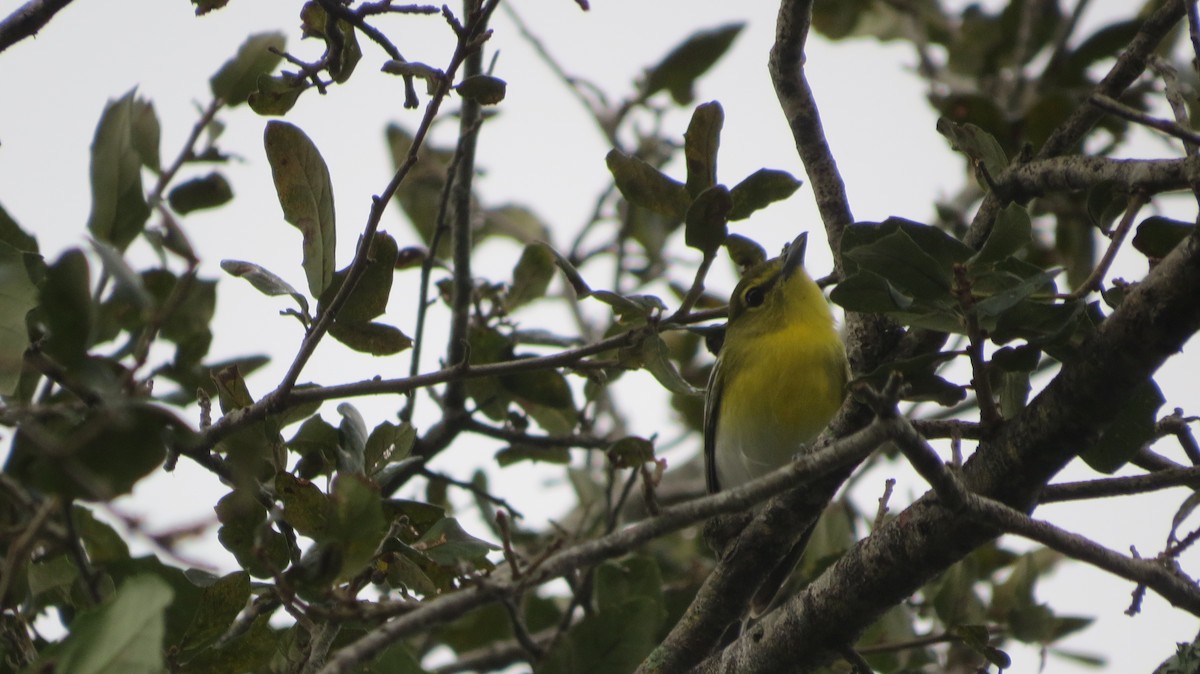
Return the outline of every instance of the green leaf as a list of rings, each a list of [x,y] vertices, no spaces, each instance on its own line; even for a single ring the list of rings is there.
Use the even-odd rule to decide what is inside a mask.
[[[618,561],[611,561],[601,564],[596,570],[594,594],[596,603],[596,610],[601,613],[610,612],[619,612],[627,602],[649,599],[661,605],[663,601],[663,579],[658,563],[650,556],[634,556]]]
[[[260,75],[266,75],[273,71],[282,60],[282,56],[270,50],[281,53],[285,50],[286,40],[284,34],[280,32],[252,34],[240,46],[235,56],[228,60],[210,79],[210,86],[214,97],[221,98],[228,106],[236,106],[246,101],[257,88]]]
[[[959,124],[942,117],[937,123],[937,131],[948,139],[952,148],[966,155],[977,170],[982,167],[993,180],[998,178],[1008,166],[1008,159],[1003,148],[995,137],[974,124]],[[979,181],[982,187],[988,187],[988,182],[981,177]]]
[[[220,499],[214,509],[221,526],[218,531],[218,540],[224,548],[233,554],[238,563],[252,576],[258,578],[268,578],[281,571],[289,564],[288,546],[282,535],[267,525],[267,509],[246,491],[234,490]]]
[[[18,385],[23,368],[25,352],[29,345],[28,330],[26,326],[26,314],[37,305],[38,290],[28,276],[23,253],[6,242],[0,242],[0,395],[8,396],[14,393]],[[82,352],[82,348],[72,348],[75,353]]]
[[[724,244],[731,259],[740,270],[744,271],[766,260],[767,256],[764,248],[756,242],[746,237],[736,234],[729,234],[726,238]]]
[[[276,474],[274,482],[275,496],[283,505],[283,517],[299,534],[319,541],[328,539],[335,528],[333,524],[333,508],[328,497],[313,483],[303,479],[299,479],[286,472]]]
[[[256,90],[250,94],[247,100],[249,107],[257,114],[264,116],[281,116],[287,113],[296,103],[300,94],[308,88],[308,82],[291,74],[285,74],[274,76],[264,74],[258,77]]]
[[[1078,301],[1072,302],[1049,304],[1044,302],[1021,301],[1001,315],[992,331],[991,336],[994,342],[1001,344],[1020,338],[1039,344],[1070,338],[1076,331],[1083,316],[1084,304]]]
[[[1038,273],[1022,279],[1009,275],[1016,282],[976,303],[975,310],[981,318],[991,319],[1000,315],[1035,293],[1044,293],[1053,292],[1055,288],[1054,277],[1060,270],[1052,270]]]
[[[652,441],[636,436],[626,436],[612,444],[606,451],[610,464],[617,468],[630,468],[637,467],[654,460],[654,445]]]
[[[368,252],[368,263],[351,294],[338,312],[337,321],[343,323],[364,324],[379,316],[385,312],[393,284],[395,263],[398,255],[398,247],[396,242],[387,232],[376,232]],[[318,306],[318,313],[323,312],[323,305],[327,305],[342,286],[347,273],[347,268],[334,273],[332,281],[321,296]]]
[[[178,647],[184,653],[192,653],[209,646],[228,630],[233,620],[246,605],[251,589],[249,576],[244,570],[228,574],[203,588],[197,607]]]
[[[968,261],[968,265],[975,267],[997,262],[1013,255],[1032,242],[1032,226],[1028,213],[1025,208],[1015,203],[1011,203],[1000,211],[991,232],[980,251]]]
[[[703,396],[704,391],[693,386],[681,376],[669,357],[669,348],[657,332],[648,335],[642,340],[640,354],[647,370],[669,391],[676,394],[694,396]]]
[[[142,99],[134,99],[131,114],[131,139],[133,147],[138,154],[144,166],[156,172],[160,171],[160,144],[161,128],[152,102]]]
[[[462,97],[476,102],[482,105],[496,105],[504,99],[506,91],[506,82],[499,78],[487,75],[474,75],[464,79],[461,83],[455,86],[454,90]]]
[[[1195,227],[1194,223],[1174,220],[1161,216],[1151,216],[1142,221],[1137,227],[1132,243],[1135,249],[1152,259],[1160,259],[1166,256],[1181,241],[1191,234]]]
[[[1110,232],[1113,221],[1127,209],[1129,193],[1126,187],[1110,181],[1105,181],[1094,186],[1088,190],[1086,200],[1086,211],[1093,224],[1103,232]]]
[[[306,297],[281,278],[268,270],[256,264],[244,261],[227,259],[220,262],[221,269],[232,276],[242,278],[249,282],[258,291],[268,296],[276,296],[287,295],[292,297],[298,304],[302,313],[307,315],[309,308]]]
[[[729,48],[744,26],[744,23],[732,23],[720,27],[694,33],[669,53],[656,65],[648,71],[641,83],[639,98],[646,99],[660,91],[667,90],[678,105],[689,105],[694,98],[693,88],[696,80],[711,68]]]
[[[611,306],[621,322],[639,322],[665,311],[666,307],[659,297],[651,295],[632,295],[626,296],[617,294],[610,291],[599,290],[592,292],[590,296],[603,303]]]
[[[513,280],[504,302],[506,310],[511,311],[532,301],[543,297],[554,276],[558,258],[546,243],[534,242],[526,246],[513,271]]]
[[[997,393],[1003,418],[1012,419],[1024,408],[1031,390],[1030,375],[1037,367],[1041,352],[1038,348],[1028,345],[1021,345],[1017,347],[1005,347],[998,350],[993,354],[988,371],[994,389]]]
[[[338,428],[338,473],[351,473],[359,475],[363,474],[365,469],[365,454],[368,435],[364,419],[359,411],[351,403],[343,402],[336,407],[342,418]]]
[[[480,230],[480,236],[504,236],[524,244],[530,244],[549,239],[551,235],[549,226],[535,213],[527,207],[515,204],[507,204],[501,206],[485,209],[483,213],[483,224]]]
[[[392,326],[376,322],[356,323],[347,323],[339,321],[330,326],[329,334],[340,342],[357,351],[377,356],[393,355],[412,347],[412,340],[400,330]]]
[[[101,259],[105,272],[115,283],[115,294],[120,302],[131,304],[144,312],[148,312],[154,306],[154,299],[147,290],[142,278],[125,260],[121,252],[114,247],[102,241],[93,240],[91,244]]]
[[[365,464],[369,474],[373,475],[389,464],[402,461],[409,457],[415,442],[415,430],[410,423],[404,422],[398,426],[385,421],[374,428],[367,440],[364,452]]]
[[[592,290],[588,285],[576,267],[559,252],[547,244],[546,247],[553,254],[555,264],[560,269],[577,296],[580,298],[586,298],[592,294]]]
[[[83,543],[89,559],[92,563],[102,565],[110,562],[126,560],[130,557],[128,546],[118,533],[109,525],[96,519],[91,510],[79,505],[73,505],[72,510],[72,516],[74,520],[74,525]]]
[[[185,214],[198,210],[220,206],[232,200],[233,196],[232,188],[223,175],[217,172],[212,172],[206,176],[194,178],[178,185],[171,190],[168,196],[168,202],[171,208],[178,213]]]
[[[308,2],[301,8],[302,30],[305,37],[318,37],[324,40],[326,44],[327,68],[333,80],[339,83],[347,81],[361,58],[361,48],[359,47],[354,26],[345,20],[331,17],[318,2]]]
[[[279,634],[269,626],[270,615],[260,615],[253,621],[245,632],[234,636],[218,648],[204,648],[179,669],[180,674],[227,674],[231,672],[262,672],[269,671],[272,658],[276,656],[281,639]]]
[[[443,508],[426,502],[401,499],[385,499],[382,504],[386,520],[393,521],[401,517],[405,518],[412,529],[422,535],[438,522],[444,518],[446,513]],[[409,539],[402,533],[401,538],[407,541],[415,541],[417,538]]]
[[[301,456],[295,469],[298,476],[304,479],[310,480],[319,475],[331,473],[336,466],[338,436],[337,429],[318,416],[313,416],[303,422],[298,430],[287,443],[288,449]]]
[[[50,332],[42,348],[65,366],[70,367],[77,366],[83,361],[94,338],[96,308],[91,299],[91,283],[87,257],[77,248],[70,248],[46,270],[46,280],[42,284],[39,299],[43,310],[43,317]],[[14,284],[13,289],[19,291],[18,285]]]
[[[370,480],[360,474],[341,473],[334,479],[331,493],[336,524],[335,534],[344,547],[343,562],[343,577],[347,578],[359,573],[371,559],[387,529],[387,523],[384,518],[379,490]]]
[[[71,497],[108,500],[129,492],[135,483],[158,467],[165,457],[165,442],[172,437],[181,442],[186,442],[190,433],[185,424],[166,409],[142,403],[90,408],[83,417],[67,416],[41,419],[39,438],[35,443],[21,429],[17,432],[5,470],[38,489]],[[47,455],[42,442],[51,441],[57,446],[72,448],[69,457]]]
[[[1157,412],[1165,400],[1156,382],[1150,378],[1136,388],[1129,399],[1103,431],[1097,443],[1084,450],[1080,456],[1091,468],[1104,473],[1112,473],[1129,461],[1145,443],[1154,438]]]
[[[722,185],[716,185],[702,192],[689,207],[685,216],[685,244],[703,252],[706,257],[715,254],[727,237],[727,229],[728,215],[732,206],[729,191]]]
[[[891,313],[911,309],[914,299],[895,287],[890,281],[872,271],[859,271],[837,284],[831,292],[830,300],[847,310],[868,313]]]
[[[703,192],[717,185],[717,158],[724,117],[723,109],[717,101],[702,104],[695,109],[685,136],[684,151],[687,170],[686,190],[693,199],[699,197]]]
[[[422,569],[421,566],[405,555],[396,553],[387,553],[382,559],[386,567],[386,577],[388,585],[394,588],[403,588],[409,591],[426,596],[434,596],[437,592],[437,586]]]
[[[639,598],[623,602],[617,609],[587,615],[581,622],[571,628],[565,638],[558,640],[533,671],[537,674],[604,674],[633,671],[657,643],[658,630],[666,616],[662,605],[650,598]]]
[[[267,124],[264,139],[265,148],[285,220],[300,230],[303,236],[303,263],[311,296],[318,297],[332,281],[335,264],[335,249],[336,241],[334,200],[329,172],[323,159],[313,142],[297,127],[286,122],[272,121]]]
[[[730,192],[732,208],[729,214],[729,220],[741,220],[749,217],[752,213],[773,203],[789,198],[804,183],[787,172],[764,168],[758,170],[734,186]]]
[[[151,211],[143,193],[141,174],[143,159],[134,144],[135,93],[132,89],[121,98],[107,104],[98,123],[92,145],[91,166],[92,207],[87,227],[96,239],[110,243],[122,252],[142,231]]]
[[[881,388],[893,371],[904,377],[905,389],[904,398],[908,400],[925,401],[932,401],[944,406],[950,406],[962,401],[966,396],[966,388],[950,382],[936,374],[938,368],[958,355],[953,352],[938,352],[907,359],[885,363],[871,372],[857,377],[855,382],[866,382],[877,388]]]
[[[119,587],[114,595],[98,608],[82,613],[72,623],[70,633],[63,642],[54,671],[63,674],[158,674],[165,669],[162,650],[165,626],[163,611],[171,601],[173,592],[166,582],[152,575],[140,575],[128,579]]]
[[[554,369],[538,369],[509,374],[499,377],[500,384],[520,402],[526,401],[545,406],[561,409],[575,410],[573,395],[564,375]]]
[[[445,566],[455,566],[462,561],[470,562],[477,565],[483,562],[488,552],[501,549],[500,547],[471,535],[464,530],[455,518],[446,517],[440,520],[431,527],[414,545],[436,563]]]
[[[865,222],[853,224],[846,228],[841,245],[843,256],[856,248],[876,243],[885,237],[901,232],[911,238],[923,253],[937,260],[939,265],[948,269],[957,263],[965,263],[977,252],[973,249],[939,228],[897,217],[891,217],[880,223]]]
[[[936,259],[920,247],[905,231],[898,230],[871,243],[847,250],[843,245],[843,254],[859,268],[873,273],[885,279],[906,295],[918,299],[938,299],[950,296],[953,281],[950,267],[942,260]]]
[[[38,253],[39,249],[36,238],[23,230],[4,208],[0,204],[0,241],[22,252]]]
[[[51,558],[31,563],[26,567],[26,580],[31,598],[37,599],[42,594],[56,591],[68,595],[72,585],[80,576],[79,571],[74,562],[64,553]]]
[[[227,414],[235,410],[245,408],[253,404],[254,400],[250,393],[242,375],[237,367],[227,367],[213,372],[213,380],[217,390],[220,407],[223,414]]]
[[[682,220],[692,202],[685,185],[669,177],[639,157],[626,155],[615,149],[606,154],[606,163],[621,193],[629,203],[649,210],[677,221]]]

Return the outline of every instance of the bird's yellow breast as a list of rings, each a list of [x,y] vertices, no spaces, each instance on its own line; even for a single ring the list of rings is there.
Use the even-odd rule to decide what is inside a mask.
[[[840,407],[848,375],[844,348],[830,319],[823,321],[793,321],[742,339],[727,340],[722,359],[723,382],[715,436],[718,471],[723,486],[734,486],[760,476],[785,464],[807,443],[815,439]]]

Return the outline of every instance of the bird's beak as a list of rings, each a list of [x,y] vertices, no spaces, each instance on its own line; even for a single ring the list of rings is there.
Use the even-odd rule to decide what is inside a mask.
[[[803,232],[797,236],[789,246],[785,249],[782,273],[784,278],[789,277],[794,271],[803,267],[804,260],[807,242],[807,232]]]

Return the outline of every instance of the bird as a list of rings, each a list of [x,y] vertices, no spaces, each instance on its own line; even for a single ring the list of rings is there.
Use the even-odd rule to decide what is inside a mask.
[[[706,485],[710,493],[739,486],[788,464],[819,436],[842,405],[851,371],[827,298],[803,266],[808,233],[802,233],[777,257],[760,263],[747,270],[730,296],[728,320],[715,364],[709,378],[704,407],[704,446]],[[751,617],[764,613],[798,561],[812,529],[810,525],[775,571],[766,579],[751,604]]]

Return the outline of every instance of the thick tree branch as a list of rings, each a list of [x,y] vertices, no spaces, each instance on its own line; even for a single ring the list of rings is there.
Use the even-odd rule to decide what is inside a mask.
[[[72,0],[30,0],[0,22],[0,53],[25,38],[34,36],[46,25],[57,12],[70,4]]]
[[[1085,190],[1102,183],[1109,183],[1131,191],[1139,189],[1151,194],[1188,189],[1194,180],[1200,179],[1200,162],[1195,158],[1160,159],[1156,160],[1115,159],[1103,157],[1074,155],[1036,160],[1010,168],[997,177],[995,182],[996,190],[1010,200],[1020,201],[1057,192]]]

